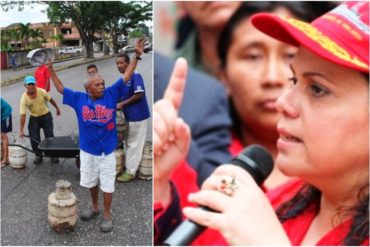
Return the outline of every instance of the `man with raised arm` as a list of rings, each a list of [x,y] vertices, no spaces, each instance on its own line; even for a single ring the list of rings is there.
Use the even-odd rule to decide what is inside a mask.
[[[122,76],[123,84],[120,77],[112,86],[105,88],[105,83],[102,77],[98,74],[93,74],[87,78],[87,93],[75,91],[65,88],[53,69],[52,62],[49,61],[48,66],[51,73],[52,80],[58,92],[63,94],[63,103],[73,107],[77,115],[79,130],[80,152],[80,159],[81,163],[80,170],[81,174],[80,185],[90,189],[92,204],[91,208],[81,212],[80,219],[86,221],[98,216],[100,212],[98,202],[98,183],[100,179],[100,188],[104,193],[104,206],[103,219],[100,225],[101,232],[110,232],[113,228],[111,212],[112,193],[114,192],[115,174],[116,176],[115,167],[116,164],[114,152],[113,152],[117,145],[116,116],[116,106],[119,98],[123,96],[123,91],[124,83],[130,79],[136,67],[138,60],[143,52],[145,39],[142,38],[137,40],[135,47],[135,54],[130,65]]]

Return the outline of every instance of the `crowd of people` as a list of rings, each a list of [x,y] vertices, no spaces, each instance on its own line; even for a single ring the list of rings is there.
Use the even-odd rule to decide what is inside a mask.
[[[182,44],[193,43],[187,46],[188,63],[196,69],[205,71],[221,80],[229,99],[232,125],[229,151],[234,156],[245,146],[257,143],[266,147],[274,157],[276,167],[261,189],[257,186],[249,174],[237,167],[217,164],[205,174],[199,164],[210,163],[206,152],[201,153],[203,143],[197,141],[196,128],[186,122],[181,103],[189,95],[186,60],[180,59],[175,63],[173,71],[163,95],[158,97],[153,109],[154,129],[154,242],[160,246],[185,217],[209,229],[192,241],[191,245],[252,245],[273,244],[314,245],[369,245],[368,199],[369,173],[368,141],[369,23],[369,2],[336,3],[292,2],[242,2],[225,22],[217,33],[218,41],[202,39],[202,27],[199,21],[209,22],[217,13],[226,15],[232,6],[226,7],[222,13],[220,4],[209,2],[185,2],[188,13],[204,11],[203,14],[189,14],[193,27],[187,36],[182,35]],[[220,190],[220,181],[234,181],[229,186],[232,191],[226,194]],[[191,158],[193,144],[197,147],[199,159],[196,165]],[[211,212],[191,207],[195,205],[202,205],[212,209]],[[212,46],[219,59],[207,57]],[[350,116],[344,112],[354,107],[356,111]],[[194,87],[201,87],[203,80],[197,80]],[[202,108],[209,102],[200,99]],[[190,7],[193,3],[203,7]]]

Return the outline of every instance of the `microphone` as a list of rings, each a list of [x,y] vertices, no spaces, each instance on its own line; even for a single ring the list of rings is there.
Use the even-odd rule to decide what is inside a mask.
[[[259,145],[251,145],[243,150],[238,156],[231,160],[231,164],[238,166],[244,169],[251,175],[258,185],[261,185],[265,179],[269,176],[273,169],[274,164],[273,159],[270,153],[263,147]],[[170,246],[183,246],[188,245],[207,228],[194,222],[189,220],[185,220],[179,225],[169,237],[165,240],[163,245]],[[202,206],[201,209],[209,211],[213,211],[212,209]]]

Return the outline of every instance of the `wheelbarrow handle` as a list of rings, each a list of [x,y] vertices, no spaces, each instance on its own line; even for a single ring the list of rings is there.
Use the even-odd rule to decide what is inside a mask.
[[[8,146],[14,146],[19,147],[33,153],[37,155],[41,155],[37,153],[31,149],[30,149],[19,144],[8,144]]]
[[[38,144],[40,144],[40,141],[39,141],[32,137],[27,135],[23,135],[23,137],[26,137],[35,142]]]

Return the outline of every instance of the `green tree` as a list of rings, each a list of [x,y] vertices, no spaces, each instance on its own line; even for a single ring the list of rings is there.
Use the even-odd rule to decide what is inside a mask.
[[[63,41],[64,37],[62,33],[58,33],[60,34],[52,35],[50,38],[51,42],[52,41]],[[54,50],[56,48],[55,43],[53,42],[54,46]]]
[[[2,36],[1,41],[3,46],[3,43],[5,46],[10,48],[12,41],[15,45],[15,49],[17,49],[17,41],[21,40],[20,36],[20,32],[16,29],[5,29],[7,30],[2,30]]]
[[[93,47],[93,42],[97,40],[95,33],[100,30],[101,30],[104,23],[110,16],[104,11],[111,2],[94,1],[62,1],[54,2],[49,1],[49,6],[47,10],[47,14],[51,22],[56,24],[60,24],[64,22],[68,19],[72,20],[78,30],[86,49],[86,58],[94,58]]]
[[[19,33],[22,43],[23,48],[28,48],[29,44],[29,40],[31,32],[30,23],[25,23],[27,24],[20,23],[18,29]]]
[[[37,48],[41,46],[42,45],[42,41],[44,33],[40,30],[42,29],[36,28],[38,29],[31,29],[30,31],[30,35],[32,38],[32,46],[33,48]]]
[[[10,43],[9,30],[3,29],[2,28],[0,37],[1,39],[1,51],[6,51],[10,49]]]
[[[110,18],[107,19],[104,26],[104,31],[110,34],[112,41],[114,54],[118,54],[118,38],[122,35],[128,36],[129,30],[139,27],[138,25],[148,21],[152,20],[152,2],[148,2],[142,1],[140,3],[131,1],[133,2],[111,2],[111,6],[108,7],[110,8],[104,11],[109,14]]]
[[[131,38],[135,38],[142,37],[143,35],[142,31],[139,29],[135,29],[131,31],[128,36]]]

